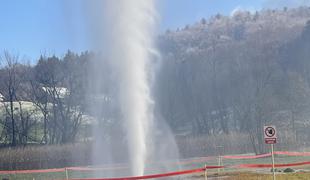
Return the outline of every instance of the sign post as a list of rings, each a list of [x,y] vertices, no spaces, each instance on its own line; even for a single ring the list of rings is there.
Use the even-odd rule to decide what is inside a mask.
[[[277,141],[277,137],[276,130],[275,126],[264,126],[264,136],[265,142],[266,144],[270,144],[271,146],[271,152],[272,164],[273,180],[275,180],[276,179],[275,174],[275,170],[274,163],[275,165],[274,158],[274,145]]]
[[[222,166],[222,164],[223,164],[221,155],[224,153],[224,146],[216,146],[216,148],[218,152],[218,166]],[[219,167],[218,169],[218,173],[219,173],[221,169]]]
[[[275,180],[276,179],[275,174],[275,170],[274,163],[275,165],[274,158],[274,144],[271,144],[271,149],[272,153],[271,151],[272,159],[272,164],[273,176],[273,180]]]

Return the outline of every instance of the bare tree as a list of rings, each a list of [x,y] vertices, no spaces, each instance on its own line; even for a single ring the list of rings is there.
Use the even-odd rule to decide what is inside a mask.
[[[9,103],[9,107],[8,108],[6,107],[8,115],[10,116],[11,124],[10,128],[11,128],[11,143],[12,147],[17,145],[16,138],[16,120],[14,115],[14,111],[15,107],[14,108],[14,103],[17,99],[16,93],[18,90],[20,82],[20,79],[18,75],[18,61],[19,57],[15,55],[10,54],[8,51],[4,51],[3,55],[1,57],[1,61],[4,63],[3,70],[1,77],[3,78],[1,82],[3,83],[4,93],[3,91],[4,95],[8,98]]]

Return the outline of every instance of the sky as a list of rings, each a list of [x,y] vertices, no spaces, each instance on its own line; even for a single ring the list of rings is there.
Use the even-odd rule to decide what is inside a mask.
[[[85,12],[83,10],[83,5],[87,0],[0,0],[0,54],[4,49],[23,57],[31,61],[36,61],[40,54],[47,55],[51,55],[55,54],[61,56],[69,49],[75,52],[81,52],[89,49],[89,41],[85,35],[87,32],[85,25]],[[289,7],[303,5],[310,5],[310,0],[156,0],[158,4],[158,10],[160,17],[160,21],[158,25],[159,32],[163,32],[168,29],[174,29],[183,27],[188,24],[192,24],[198,21],[202,18],[207,18],[218,13],[226,15],[230,15],[234,10],[239,9],[254,11],[266,8],[282,8],[284,5]]]

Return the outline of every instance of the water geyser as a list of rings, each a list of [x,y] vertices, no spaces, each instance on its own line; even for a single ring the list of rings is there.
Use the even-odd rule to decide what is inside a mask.
[[[145,160],[147,156],[147,146],[146,141],[153,116],[151,107],[152,103],[148,81],[148,69],[151,53],[150,49],[153,49],[152,35],[152,31],[154,23],[154,5],[152,0],[119,0],[113,1],[116,13],[114,31],[115,35],[111,45],[115,51],[110,54],[109,58],[113,59],[117,62],[118,72],[120,76],[119,83],[119,93],[120,109],[124,119],[127,137],[130,162],[133,175],[143,175]]]
[[[178,155],[177,146],[169,127],[160,113],[160,107],[156,106],[154,97],[156,86],[156,73],[160,68],[161,58],[155,47],[155,26],[157,19],[156,5],[155,0],[94,0],[87,2],[88,9],[86,17],[89,17],[88,21],[88,25],[91,31],[92,43],[94,50],[99,53],[94,55],[93,61],[89,78],[89,98],[91,116],[95,118],[93,132],[94,141],[93,154],[93,164],[98,165],[106,165],[113,166],[119,163],[124,163],[130,167],[128,172],[127,170],[120,171],[114,170],[95,173],[95,177],[136,176],[151,173],[161,173],[179,168],[171,165],[162,162],[178,160]]]
[[[131,174],[136,176],[144,174],[144,168],[146,159],[150,150],[146,148],[151,147],[152,140],[150,132],[150,128],[153,122],[153,100],[150,91],[150,84],[152,77],[151,59],[154,57],[154,45],[153,41],[154,37],[153,31],[156,17],[154,0],[110,0],[103,3],[104,11],[103,24],[102,28],[104,36],[104,55],[111,69],[115,88],[115,98],[112,99],[118,101],[118,109],[122,123],[123,131],[126,138],[129,164],[131,168]],[[111,146],[107,143],[103,145],[99,141],[99,145],[95,145],[95,160],[99,156],[108,155],[107,151],[102,150],[102,146]],[[95,135],[96,138],[101,138],[100,129],[97,128]],[[97,68],[97,75],[100,82],[102,73]],[[112,136],[110,141],[116,141]],[[99,63],[95,66],[101,66]]]

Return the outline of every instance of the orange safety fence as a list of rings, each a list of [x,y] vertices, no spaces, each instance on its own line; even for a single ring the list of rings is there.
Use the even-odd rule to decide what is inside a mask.
[[[188,174],[192,174],[200,172],[203,172],[208,169],[229,168],[270,168],[273,166],[270,164],[240,164],[236,165],[216,166],[206,166],[203,168],[194,169],[179,171],[157,174],[133,177],[112,178],[94,179],[82,179],[85,180],[110,180],[143,179],[147,179],[165,177],[175,176]],[[58,168],[52,169],[30,170],[24,170],[4,171],[0,171],[0,174],[18,174],[41,173],[61,172],[72,171],[92,171],[109,170],[124,169],[128,167],[123,164],[118,166],[110,167],[74,167]],[[262,158],[271,156],[271,152],[266,154],[257,155],[235,156],[221,156],[222,158],[231,159],[247,159]],[[217,158],[213,156],[211,157],[204,157],[189,159],[184,159],[179,162],[179,164],[184,164],[200,162],[204,162]],[[277,155],[298,156],[310,156],[310,152],[293,152],[281,151],[277,151],[273,153]],[[300,162],[284,164],[275,164],[275,167],[284,167],[297,166],[310,165],[310,161],[306,161],[304,162]],[[83,180],[81,179],[73,179],[76,180]]]
[[[254,159],[259,158],[270,157],[271,155],[271,153],[265,153],[267,154],[253,155],[237,156],[233,155],[229,156],[228,155],[224,156],[220,156],[223,158],[228,159]],[[275,155],[279,155],[296,156],[310,156],[310,152],[296,152],[280,151],[275,151],[274,153]]]
[[[276,151],[273,153],[277,155],[281,155],[296,156],[310,156],[310,152],[295,152],[281,151]]]
[[[78,179],[69,179],[72,180],[125,180],[144,179],[148,179],[165,177],[176,176],[180,175],[193,174],[203,172],[209,169],[229,168],[270,168],[273,166],[270,164],[239,164],[241,165],[227,166],[206,166],[203,168],[194,169],[188,170],[178,171],[166,173],[149,175],[141,176],[129,177],[109,178],[98,178]],[[308,162],[302,162],[286,164],[275,164],[275,167],[286,167],[293,166],[310,165],[310,161],[306,161]]]
[[[227,156],[229,155],[223,156],[221,156],[221,158],[228,159],[251,159],[262,158],[271,156],[271,153],[266,153],[268,154],[253,155],[236,156],[232,155],[234,156]]]
[[[156,174],[141,176],[129,177],[111,178],[103,178],[85,179],[70,179],[73,180],[125,180],[142,179],[148,179],[157,178],[166,177],[182,175],[198,173],[203,172],[207,169],[211,169],[222,168],[225,166],[207,166],[203,168],[202,168],[179,171],[169,172],[168,173]]]
[[[272,168],[272,164],[238,164],[240,165],[229,166],[232,168]],[[310,165],[310,161],[306,161],[304,162],[291,163],[285,164],[275,164],[274,167],[286,167],[297,166]]]

